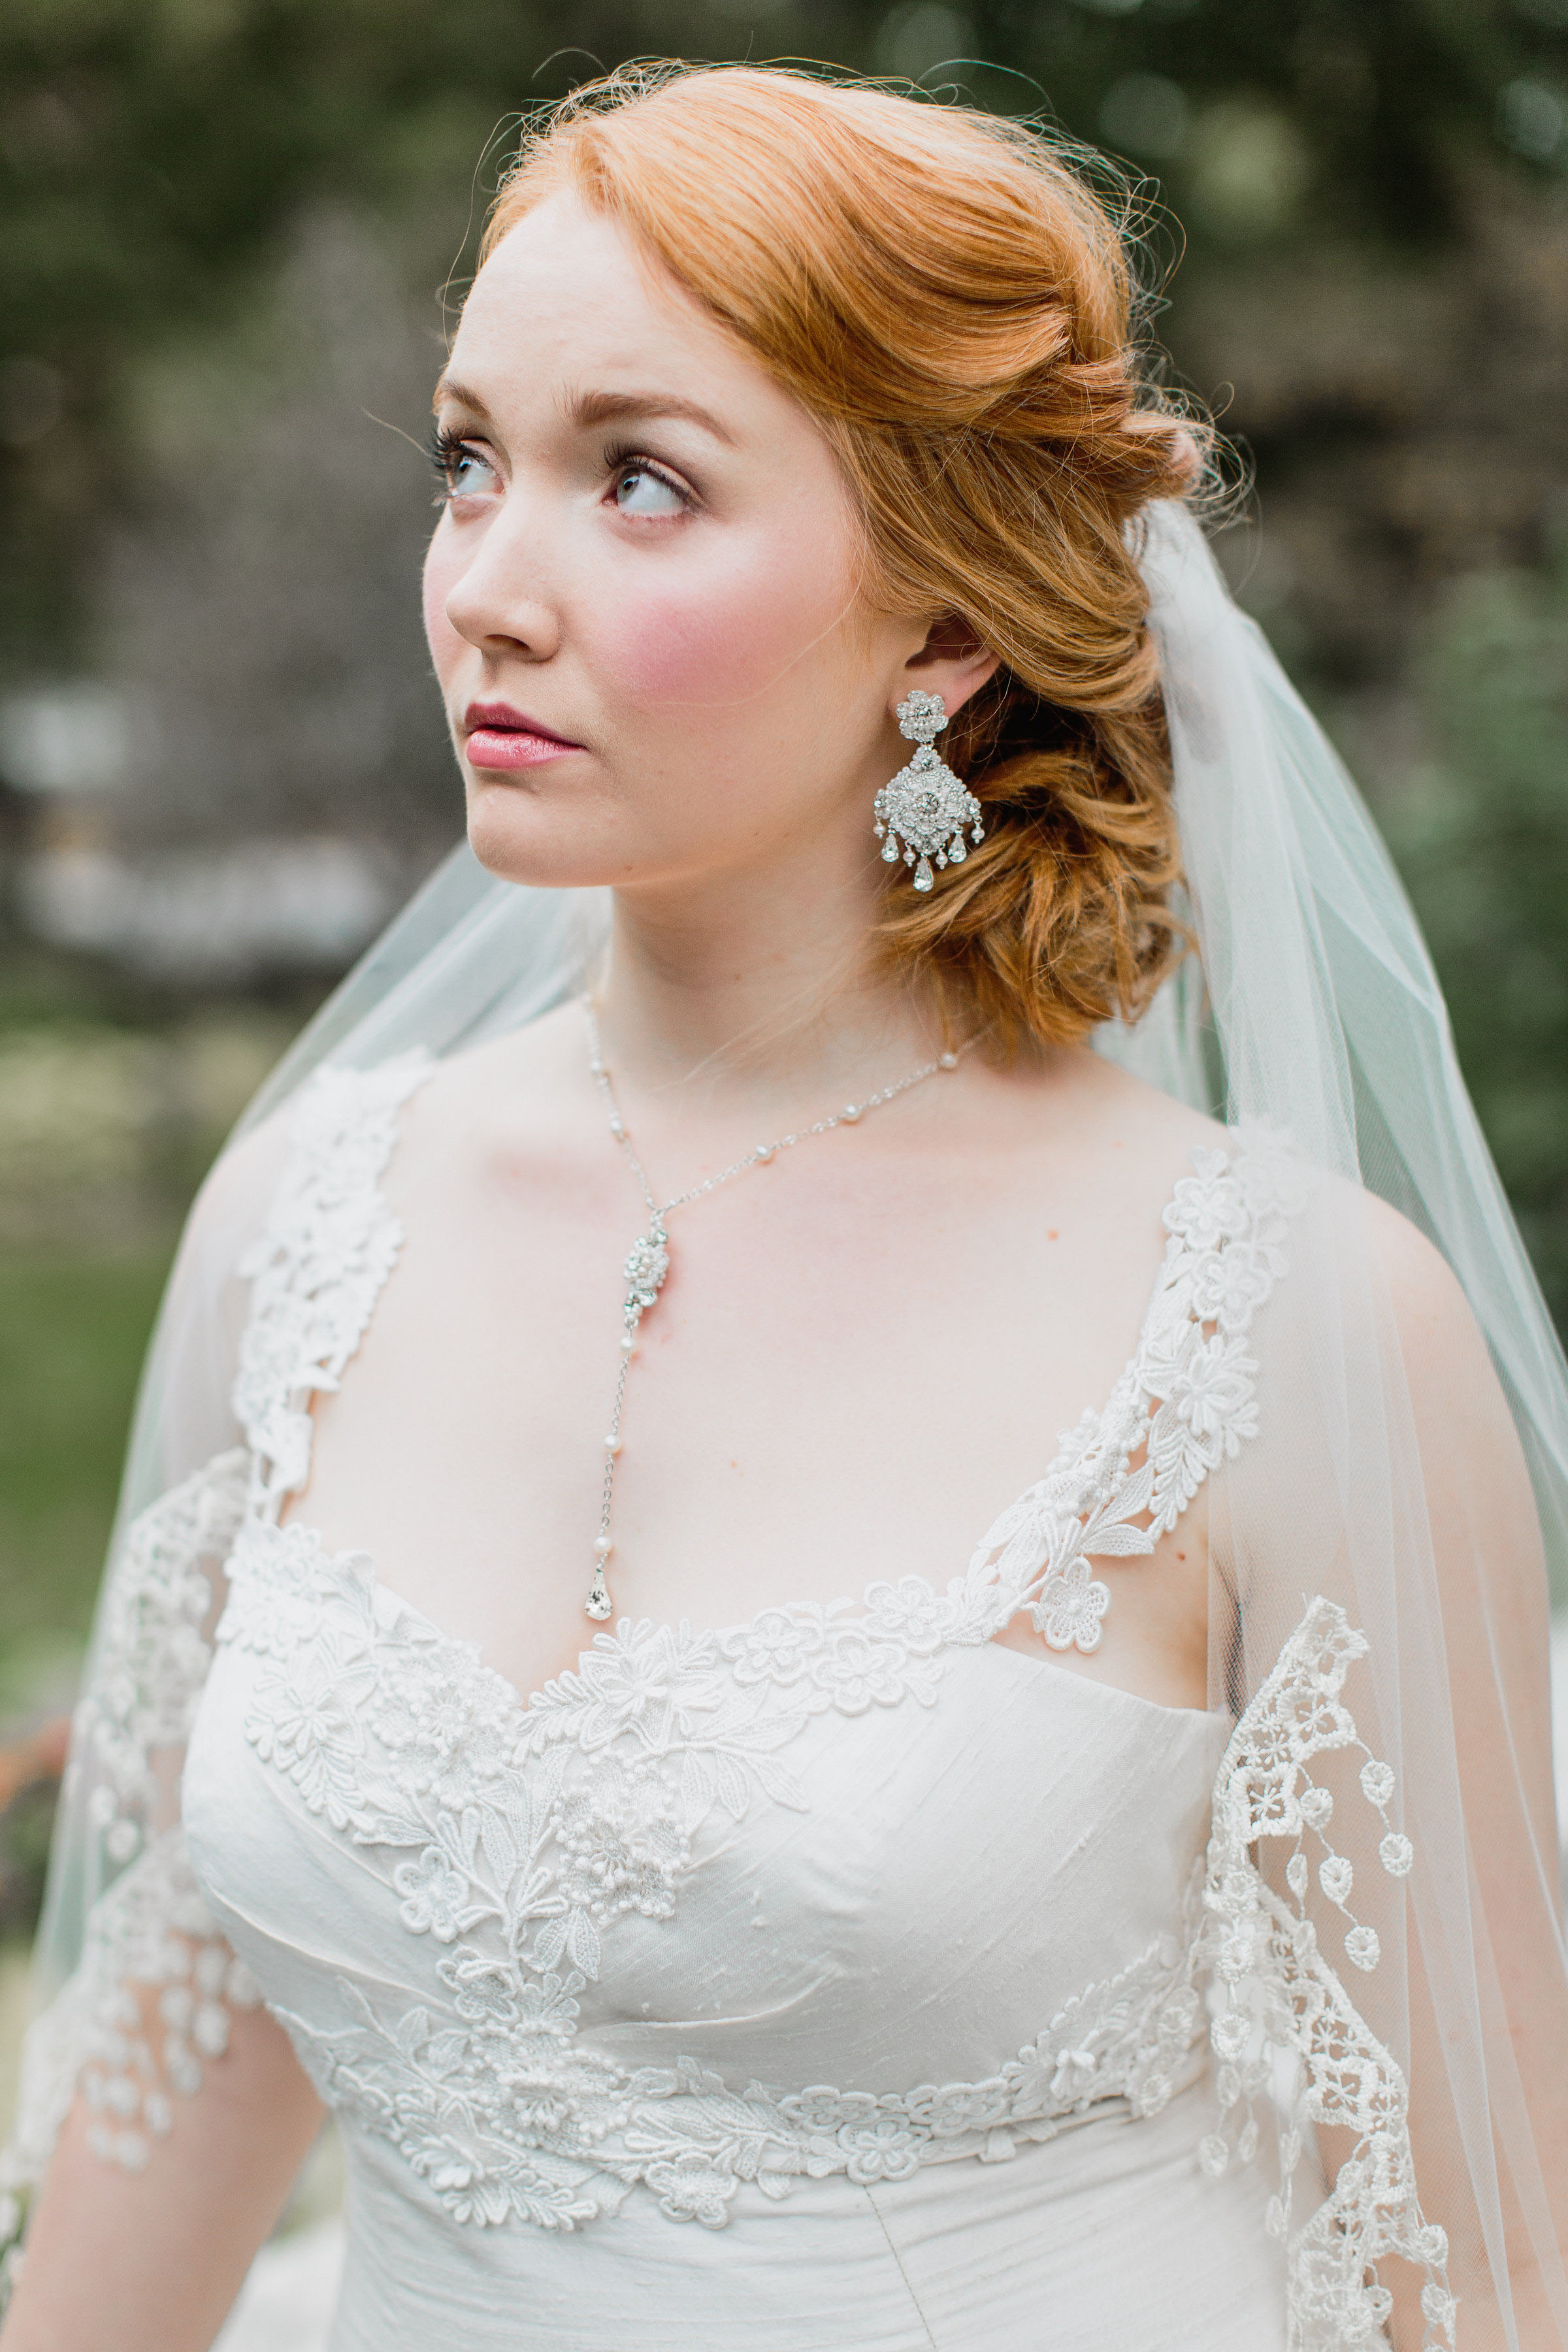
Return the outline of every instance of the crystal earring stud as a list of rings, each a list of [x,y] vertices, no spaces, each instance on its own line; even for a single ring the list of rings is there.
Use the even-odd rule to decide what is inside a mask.
[[[984,839],[980,803],[934,751],[933,739],[949,724],[942,696],[916,689],[897,709],[901,735],[919,745],[910,761],[877,794],[874,807],[876,836],[883,841],[882,859],[890,865],[900,860],[914,867],[913,887],[926,893],[933,887],[932,859],[937,868],[963,862],[967,854],[963,836],[966,827],[975,845]]]

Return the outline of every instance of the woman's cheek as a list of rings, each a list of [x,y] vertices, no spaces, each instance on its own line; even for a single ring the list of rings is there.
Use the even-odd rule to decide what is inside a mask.
[[[820,565],[814,579],[809,564],[780,562],[778,550],[769,550],[752,561],[725,566],[695,581],[666,580],[597,604],[605,619],[615,614],[614,646],[604,648],[620,692],[634,707],[731,705],[788,677],[807,650],[821,641],[840,615],[841,600],[826,595]]]
[[[422,605],[426,635],[438,679],[447,680],[466,643],[447,615],[447,598],[461,573],[462,564],[447,531],[438,525],[427,550],[423,574]]]

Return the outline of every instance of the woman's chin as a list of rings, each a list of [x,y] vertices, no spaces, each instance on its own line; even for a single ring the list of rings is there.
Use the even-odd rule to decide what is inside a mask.
[[[607,828],[595,823],[582,808],[545,807],[531,794],[518,792],[514,785],[480,778],[470,783],[468,798],[468,838],[476,859],[494,877],[521,886],[561,889],[602,887],[626,876],[626,854],[616,855]]]

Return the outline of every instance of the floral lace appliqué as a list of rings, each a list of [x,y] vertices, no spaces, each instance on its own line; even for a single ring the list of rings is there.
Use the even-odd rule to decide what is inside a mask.
[[[1344,1916],[1343,1954],[1358,1971],[1374,1970],[1381,1958],[1376,1932],[1350,1911],[1353,1868],[1325,1839],[1335,1800],[1308,1770],[1312,1757],[1339,1748],[1361,1749],[1360,1790],[1384,1823],[1378,1862],[1388,1875],[1402,1880],[1415,1860],[1410,1841],[1388,1821],[1395,1774],[1365,1748],[1341,1696],[1348,1669],[1370,1646],[1336,1603],[1316,1598],[1237,1727],[1216,1780],[1204,1903],[1208,1914],[1200,1957],[1213,1971],[1221,2003],[1211,2027],[1222,2127],[1202,2142],[1200,2159],[1214,2176],[1255,2152],[1259,2134],[1253,2104],[1278,2082],[1280,2064],[1295,2078],[1294,2102],[1279,2146],[1280,2192],[1269,2202],[1268,2227],[1289,2245],[1289,2352],[1352,2352],[1376,2342],[1394,2305],[1374,2267],[1387,2254],[1404,2257],[1427,2273],[1421,2297],[1428,2352],[1452,2346],[1456,2306],[1446,2280],[1447,2235],[1421,2214],[1409,2140],[1407,2084],[1400,2067],[1355,2009],[1305,1908],[1314,1871],[1321,1895]],[[1310,2126],[1341,2126],[1356,2139],[1328,2195],[1300,2229],[1291,2231],[1291,2184]],[[1285,1876],[1293,1903],[1280,1899],[1252,1858],[1262,1839],[1291,1842]]]
[[[976,1559],[991,1559],[1007,1614],[1025,1605],[1049,1647],[1089,1653],[1098,1647],[1111,1592],[1088,1564],[1092,1559],[1147,1555],[1176,1522],[1206,1477],[1258,1431],[1257,1363],[1248,1351],[1248,1327],[1288,1266],[1283,1240],[1304,1195],[1307,1173],[1286,1136],[1260,1124],[1242,1129],[1235,1149],[1193,1150],[1194,1175],[1179,1180],[1163,1218],[1170,1238],[1137,1350],[1103,1409],[1060,1436],[1058,1454],[1043,1478],[1009,1507],[983,1539]]]
[[[448,2015],[419,2006],[389,2026],[346,1979],[339,1987],[360,2022],[328,2035],[281,2011],[321,2095],[389,2139],[458,2222],[493,2225],[517,2217],[550,2230],[571,2230],[616,2209],[634,2186],[652,2192],[668,2219],[722,2228],[742,2182],[782,2200],[795,2178],[843,2175],[860,2187],[910,2177],[921,2164],[973,2157],[996,2162],[1117,2099],[1136,2116],[1155,2114],[1189,2074],[1201,2006],[1189,1982],[1191,1946],[1169,1935],[1109,1983],[1090,1987],[995,2075],[983,2082],[921,2085],[906,2094],[845,2093],[826,2084],[787,2094],[753,2083],[739,2093],[694,2060],[627,2071],[576,2040],[580,1972],[525,1983],[472,1955],[442,1961],[438,1973],[454,1996]]]
[[[494,2224],[515,2215],[549,2229],[571,2229],[616,2208],[633,2185],[651,2190],[668,2219],[721,2228],[742,2181],[778,2200],[797,2178],[844,2175],[861,2187],[910,2177],[921,2164],[972,2157],[996,2162],[1114,2098],[1137,2116],[1159,2111],[1189,2065],[1200,2005],[1187,1980],[1186,1948],[1173,1936],[1160,1940],[1119,1977],[1081,1995],[994,2077],[880,2095],[816,2086],[788,2095],[754,2084],[739,2093],[692,2060],[626,2072],[574,2041],[580,1975],[551,1976],[520,1998],[464,2003],[462,1966],[442,1966],[471,2025],[458,2030],[418,2008],[390,2031],[347,1983],[342,1989],[363,2021],[342,2034],[322,2035],[287,2017],[323,2097],[348,2107],[397,2146],[457,2221]]]
[[[654,2191],[669,2218],[721,2226],[742,2179],[778,2195],[799,2172],[894,2179],[939,2155],[998,2155],[1109,2098],[1147,2114],[1164,2102],[1198,2028],[1190,1935],[1163,1942],[1110,1985],[1092,1988],[990,2081],[881,2095],[730,2089],[693,2063],[627,2073],[579,2040],[577,1994],[602,1973],[605,1937],[626,1915],[670,1919],[710,1812],[740,1822],[757,1801],[804,1811],[808,1799],[784,1752],[816,1715],[936,1703],[947,1650],[986,1642],[1025,1604],[1058,1646],[1092,1646],[1107,1596],[1085,1566],[1090,1555],[1143,1552],[1254,1424],[1246,1324],[1278,1275],[1294,1165],[1276,1138],[1195,1158],[1166,1215],[1171,1239],[1137,1354],[1106,1411],[1069,1436],[1047,1479],[1000,1521],[945,1592],[915,1576],[872,1586],[861,1601],[775,1607],[720,1633],[624,1621],[527,1704],[479,1657],[382,1588],[363,1554],[330,1555],[308,1528],[275,1525],[275,1500],[308,1464],[310,1390],[332,1384],[353,1350],[399,1238],[374,1184],[401,1102],[421,1075],[410,1065],[357,1108],[359,1140],[343,1172],[330,1102],[303,1118],[300,1153],[252,1265],[257,1295],[238,1402],[268,1471],[231,1561],[231,1598],[216,1637],[257,1656],[245,1735],[319,1816],[357,1843],[393,1851],[390,1878],[403,1927],[432,1948],[431,1999],[391,2021],[343,1987],[357,2024],[330,2036],[286,2018],[324,2094],[394,2141],[457,2220],[569,2228],[615,2206],[635,2183]]]
[[[696,1835],[715,1806],[741,1821],[755,1797],[804,1811],[806,1795],[780,1754],[816,1714],[935,1699],[943,1646],[986,1640],[995,1604],[986,1579],[961,1579],[942,1597],[920,1579],[871,1589],[862,1615],[846,1618],[849,1603],[778,1612],[731,1633],[624,1622],[526,1705],[471,1645],[450,1639],[379,1585],[367,1555],[329,1555],[313,1529],[247,1522],[230,1559],[231,1596],[215,1637],[260,1659],[244,1728],[257,1753],[296,1784],[308,1808],[361,1843],[406,1851],[393,1877],[405,1927],[446,1945],[491,1922],[511,1963],[543,1977],[563,1965],[598,1977],[603,1931],[626,1912],[670,1917]]]
[[[940,1595],[918,1578],[873,1588],[857,1618],[838,1607],[772,1612],[730,1633],[624,1622],[527,1705],[478,1655],[379,1587],[364,1555],[328,1555],[313,1530],[251,1523],[231,1561],[231,1599],[216,1637],[258,1658],[244,1731],[260,1756],[294,1782],[307,1807],[358,1843],[395,1853],[390,1874],[403,1927],[432,1947],[432,1998],[386,2021],[351,1985],[339,1988],[359,2022],[331,2035],[284,2016],[321,2095],[394,2142],[457,2221],[491,2224],[514,2215],[547,2228],[571,2228],[616,2206],[634,2184],[653,2190],[668,2217],[721,2226],[742,2179],[781,2196],[795,2175],[899,2179],[919,2163],[973,2153],[994,2160],[1108,2099],[1149,2115],[1167,2101],[1200,2029],[1199,2003],[1190,1983],[1193,1935],[1164,1937],[1111,1983],[1089,1989],[993,2079],[888,2095],[731,2088],[694,2063],[626,2071],[578,2039],[578,1993],[602,1972],[604,1935],[627,1912],[661,1921],[674,1915],[698,1834],[714,1807],[740,1821],[757,1800],[803,1811],[807,1799],[781,1753],[816,1714],[935,1700],[943,1647],[987,1640],[996,1604],[991,1579],[977,1572]]]
[[[94,1667],[77,1707],[62,1803],[82,1807],[94,1838],[101,1893],[90,1907],[78,1970],[27,2034],[15,2135],[0,2166],[0,2185],[8,2192],[37,2179],[79,2085],[90,2107],[89,2145],[101,2158],[135,2171],[146,2164],[153,2142],[172,2128],[171,2093],[191,2095],[202,2084],[205,2063],[226,2048],[232,2009],[255,2007],[259,1992],[220,1937],[194,1885],[178,1822],[170,1820],[170,1762],[184,1746],[213,1655],[205,1630],[215,1607],[212,1570],[228,1550],[245,1503],[248,1459],[242,1448],[221,1454],[161,1498],[132,1524],[109,1586]],[[159,2031],[150,2041],[143,2021],[143,1998],[153,1997]],[[6,2235],[18,2218],[6,2210]]]
[[[309,1405],[312,1392],[333,1391],[361,1339],[402,1244],[402,1226],[382,1194],[378,1183],[394,1147],[401,1107],[435,1067],[426,1053],[416,1050],[363,1074],[326,1066],[304,1087],[291,1114],[292,1146],[262,1234],[240,1260],[238,1272],[252,1282],[251,1308],[241,1341],[233,1402],[256,1458],[255,1501],[273,1508],[308,1475],[312,1433]]]
[[[358,1342],[401,1240],[377,1184],[395,1141],[397,1109],[434,1065],[421,1053],[366,1073],[320,1071],[291,1111],[292,1146],[264,1234],[240,1266],[255,1282],[233,1401],[250,1446],[224,1453],[159,1498],[132,1525],[110,1575],[91,1676],[77,1708],[62,1801],[81,1806],[97,1840],[90,1862],[97,1882],[77,1969],[28,2033],[15,2134],[0,2162],[0,2240],[11,2236],[19,2218],[12,2192],[37,2179],[79,2084],[92,2113],[89,2143],[105,2159],[139,2169],[172,2124],[171,2091],[191,2095],[227,2042],[231,2011],[256,2005],[258,1989],[218,1933],[194,1884],[174,1807],[179,1760],[207,1678],[217,1577],[247,1511],[269,1511],[309,1465],[310,1391],[333,1385]],[[142,2020],[150,1996],[159,2029],[150,2041]]]

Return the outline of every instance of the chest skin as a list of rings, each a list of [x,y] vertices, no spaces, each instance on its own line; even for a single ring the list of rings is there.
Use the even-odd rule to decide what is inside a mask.
[[[858,1595],[873,1578],[915,1572],[945,1585],[1005,1504],[1045,1472],[1062,1430],[1101,1404],[1133,1349],[1165,1242],[1161,1213],[1192,1146],[1217,1130],[1087,1055],[1067,1057],[1067,1076],[1019,1080],[970,1066],[777,1158],[669,1216],[669,1279],[643,1323],[626,1398],[610,1580],[616,1616],[731,1625],[773,1604]],[[288,1509],[338,1546],[370,1550],[384,1581],[528,1692],[574,1661],[594,1630],[584,1614],[618,1352],[625,1257],[647,1215],[588,1075],[575,1006],[437,1073],[406,1105],[384,1190],[404,1230],[397,1263],[339,1391],[319,1400],[311,1478]],[[1204,1706],[1207,1560],[1192,1517],[1148,1559],[1116,1563],[1118,1600],[1097,1653],[1065,1663],[1170,1706]],[[661,1124],[657,1104],[635,1131],[657,1187],[696,1181],[737,1155],[733,1126]],[[1026,1618],[1002,1638],[1039,1647]]]

